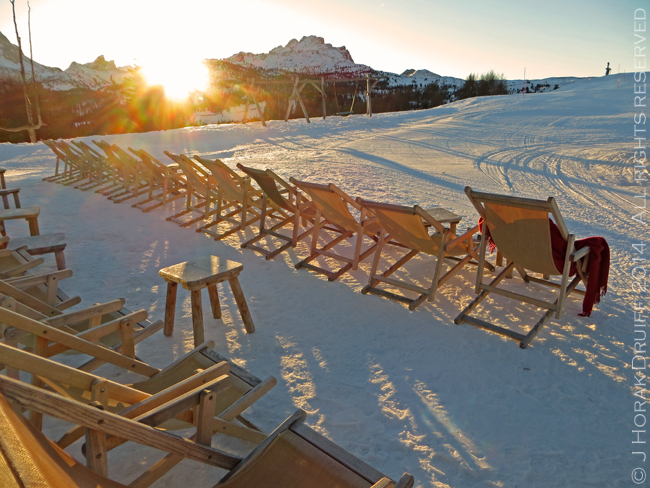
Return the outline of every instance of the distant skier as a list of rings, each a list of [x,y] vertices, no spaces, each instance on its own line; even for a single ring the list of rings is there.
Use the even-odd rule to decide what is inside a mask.
[[[609,65],[611,64],[608,62],[607,64],[605,76],[606,74],[606,76],[610,74],[611,69]]]

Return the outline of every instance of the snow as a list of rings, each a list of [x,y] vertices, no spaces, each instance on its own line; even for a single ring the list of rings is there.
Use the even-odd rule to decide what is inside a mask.
[[[306,242],[270,261],[239,247],[255,228],[219,242],[165,220],[174,210],[170,207],[144,214],[126,203],[115,205],[99,195],[40,181],[53,173],[55,158],[45,144],[0,145],[0,162],[12,187],[19,186],[24,206],[41,205],[41,233],[66,232],[69,241],[65,259],[75,275],[60,285],[71,295],[81,294],[85,305],[125,296],[130,309],[146,309],[153,320],[164,318],[165,284],[158,274],[160,268],[209,254],[244,263],[240,280],[256,326],[255,334],[246,334],[229,288],[221,288],[223,321],[205,317],[206,340],[215,340],[217,350],[261,378],[274,374],[279,384],[250,410],[249,417],[269,432],[298,407],[307,411],[309,425],[395,480],[406,470],[415,476],[417,487],[628,487],[631,469],[642,464],[640,455],[631,456],[634,428],[632,302],[648,299],[632,289],[630,273],[638,256],[631,245],[647,241],[647,229],[632,219],[642,188],[633,181],[633,83],[613,76],[577,81],[558,91],[527,96],[516,95],[464,100],[430,110],[337,118],[269,122],[266,130],[259,124],[211,126],[103,138],[122,147],[142,148],[169,164],[162,150],[222,159],[233,167],[236,163],[272,169],[284,177],[336,184],[352,196],[407,205],[442,206],[462,216],[461,229],[474,224],[478,216],[462,191],[466,185],[479,190],[536,198],[556,197],[570,231],[580,237],[603,235],[613,250],[608,294],[589,317],[579,317],[580,299],[568,299],[562,320],[552,320],[525,351],[509,340],[468,325],[454,325],[453,319],[472,298],[475,269],[465,269],[439,290],[435,303],[425,303],[412,313],[402,304],[359,292],[366,283],[370,260],[334,283],[292,265],[309,253]],[[193,347],[189,294],[180,290],[174,336],[157,335],[138,346],[138,356],[160,368]],[[496,296],[481,312],[484,319],[503,325],[531,325],[539,315],[536,309]],[[224,472],[188,462],[176,467],[154,486],[212,486]],[[108,460],[118,481],[130,482],[146,463],[157,461],[155,452],[125,445]],[[424,258],[409,267],[410,279],[423,280],[433,271],[433,260]],[[214,443],[244,454],[248,448],[217,437]],[[9,222],[9,236],[26,233],[22,222]],[[119,381],[128,378],[107,367],[99,372]],[[524,287],[517,277],[507,285],[515,291]],[[68,450],[79,457],[78,444]]]

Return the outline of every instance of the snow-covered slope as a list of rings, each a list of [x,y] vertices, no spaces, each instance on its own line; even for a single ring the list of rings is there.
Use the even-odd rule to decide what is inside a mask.
[[[258,229],[235,233],[219,243],[203,235],[164,220],[182,207],[182,200],[145,214],[131,207],[131,200],[117,206],[98,194],[40,180],[53,173],[56,158],[44,144],[0,144],[0,156],[9,186],[20,187],[23,206],[41,205],[40,231],[67,233],[66,261],[75,274],[60,286],[89,304],[125,297],[131,310],[146,309],[154,321],[164,317],[166,285],[157,273],[160,268],[209,254],[244,263],[240,280],[257,330],[246,335],[229,287],[219,288],[224,320],[204,315],[206,340],[215,340],[215,348],[259,377],[275,376],[279,384],[247,413],[254,423],[269,432],[298,407],[308,411],[308,425],[396,480],[405,470],[415,475],[415,488],[622,488],[631,486],[630,471],[643,465],[632,431],[646,419],[633,410],[647,392],[633,385],[634,307],[648,305],[648,295],[634,288],[633,268],[645,262],[632,245],[647,241],[647,227],[631,219],[643,204],[643,188],[634,180],[633,83],[610,76],[575,82],[560,90],[529,96],[479,97],[420,111],[320,119],[280,121],[212,126],[104,137],[121,147],[142,148],[168,164],[164,151],[221,159],[234,168],[237,163],[274,170],[283,177],[337,185],[351,196],[405,205],[442,206],[462,216],[461,229],[474,225],[478,215],[463,192],[466,184],[478,190],[535,198],[555,196],[568,226],[579,238],[602,234],[613,250],[608,293],[589,318],[579,316],[582,297],[568,299],[562,320],[552,319],[526,351],[510,340],[467,325],[455,325],[452,320],[474,297],[475,268],[466,268],[441,287],[434,303],[426,302],[412,313],[403,304],[359,293],[367,281],[372,257],[362,262],[359,269],[332,282],[292,266],[310,253],[309,238],[271,261],[239,246]],[[193,347],[190,296],[179,290],[175,331],[170,338],[160,333],[137,345],[137,356],[161,368]],[[524,330],[540,317],[539,309],[502,297],[492,297],[479,312],[483,319]],[[125,484],[161,457],[160,453],[127,444],[111,452],[110,469]],[[171,470],[156,486],[210,488],[225,472],[188,461]],[[422,283],[431,278],[435,258],[418,255],[400,276]],[[535,288],[542,299],[551,294],[533,284],[525,285],[517,274],[505,284],[513,293]],[[108,367],[97,371],[121,383],[136,379]],[[27,234],[24,222],[8,222],[9,236]],[[45,425],[46,434],[65,433],[67,425]],[[66,450],[79,459],[82,440]],[[216,435],[214,446],[224,446],[224,437]]]

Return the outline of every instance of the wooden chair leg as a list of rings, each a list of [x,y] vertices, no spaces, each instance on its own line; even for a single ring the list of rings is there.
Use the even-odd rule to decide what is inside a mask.
[[[241,287],[237,277],[235,277],[229,280],[230,285],[236,302],[243,320],[245,328],[248,333],[252,333],[255,331],[255,327]]]

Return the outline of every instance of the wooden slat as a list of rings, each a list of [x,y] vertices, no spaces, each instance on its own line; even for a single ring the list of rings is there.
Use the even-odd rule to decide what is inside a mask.
[[[27,409],[40,411],[48,415],[93,429],[101,425],[101,430],[106,433],[168,452],[179,454],[190,459],[225,469],[230,470],[239,463],[240,458],[206,446],[202,446],[183,438],[167,433],[159,431],[149,426],[125,419],[117,415],[99,410],[33,387],[5,377],[0,377],[0,392],[8,398],[17,402]]]

